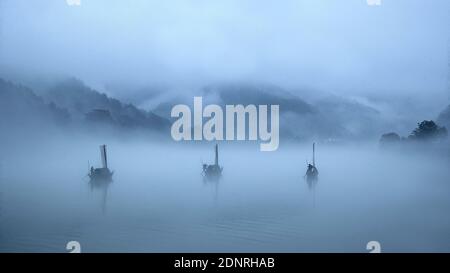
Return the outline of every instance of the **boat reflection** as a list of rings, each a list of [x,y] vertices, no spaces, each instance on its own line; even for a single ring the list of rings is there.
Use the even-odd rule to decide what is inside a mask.
[[[214,189],[214,200],[217,201],[218,199],[219,186],[220,182],[220,177],[213,178],[203,177],[203,184],[206,186],[215,188]]]
[[[101,208],[103,213],[107,212],[106,211],[107,199],[107,197],[109,186],[112,182],[112,180],[92,180],[92,178],[89,182],[89,184],[91,191],[92,192],[96,191],[101,192],[102,197],[101,198]]]

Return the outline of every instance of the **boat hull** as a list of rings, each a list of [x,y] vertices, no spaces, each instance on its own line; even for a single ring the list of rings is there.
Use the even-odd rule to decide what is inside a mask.
[[[107,168],[95,168],[97,169],[93,169],[89,174],[90,180],[91,178],[91,182],[94,181],[110,181],[112,180],[113,172],[112,172]]]

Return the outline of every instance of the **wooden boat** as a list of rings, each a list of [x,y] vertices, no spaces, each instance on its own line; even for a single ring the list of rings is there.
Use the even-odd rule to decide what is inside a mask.
[[[222,173],[223,167],[220,166],[218,160],[218,146],[216,143],[215,148],[215,162],[213,165],[203,164],[203,169],[202,173],[204,177],[209,178],[218,178],[220,177]]]
[[[101,145],[100,147],[100,151],[102,163],[102,167],[101,168],[97,168],[91,167],[90,168],[88,176],[90,177],[92,183],[93,182],[108,182],[112,180],[112,178],[113,172],[109,170],[108,165],[107,154],[106,149],[106,145]]]
[[[316,166],[315,161],[315,143],[313,143],[313,160],[312,164],[307,164],[307,170],[305,176],[308,183],[309,184],[311,184],[317,182],[318,178],[319,172]]]

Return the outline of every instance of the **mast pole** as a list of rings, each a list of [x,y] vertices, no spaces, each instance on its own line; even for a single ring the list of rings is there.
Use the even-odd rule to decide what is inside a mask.
[[[216,144],[215,147],[215,165],[218,166],[218,144]]]
[[[315,166],[315,143],[313,143],[313,166]]]
[[[106,145],[103,145],[104,152],[105,162],[105,168],[108,168],[108,163],[106,149]]]
[[[108,165],[107,162],[106,145],[101,145],[100,148],[102,162],[103,168],[107,168]]]

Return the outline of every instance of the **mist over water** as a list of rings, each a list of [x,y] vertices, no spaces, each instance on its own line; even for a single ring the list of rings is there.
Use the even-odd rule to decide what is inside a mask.
[[[450,127],[448,0],[405,0],[385,1],[379,6],[369,6],[366,1],[279,1],[271,3],[253,0],[201,1],[82,1],[81,5],[71,6],[64,0],[40,1],[0,0],[0,252],[65,252],[68,241],[80,241],[82,252],[367,252],[368,241],[379,241],[383,252],[450,252],[450,148],[447,131]],[[201,165],[214,163],[214,141],[174,142],[170,135],[172,107],[179,104],[192,105],[194,97],[201,96],[206,105],[279,105],[280,147],[275,152],[260,152],[260,142],[219,142],[219,165],[224,168],[220,181],[204,181]],[[112,183],[92,188],[88,174],[90,166],[101,167],[99,147],[107,144],[109,168],[114,171]],[[317,144],[318,183],[311,189],[304,178],[308,162],[312,162],[312,142]]]
[[[88,159],[93,166],[100,166],[98,147],[99,138],[63,138],[27,146],[1,159],[1,201],[0,252],[66,252],[65,247],[68,241],[80,241],[83,252],[301,252],[366,252],[366,243],[373,240],[379,241],[386,252],[407,251],[449,251],[450,219],[448,212],[450,205],[450,192],[448,158],[431,157],[412,153],[383,152],[374,144],[365,144],[338,146],[317,144],[317,157],[320,179],[314,189],[310,189],[303,177],[306,169],[306,160],[311,161],[311,147],[285,143],[278,151],[268,153],[260,152],[256,143],[241,144],[219,143],[219,163],[224,167],[223,176],[218,182],[204,181],[201,174],[201,164],[214,162],[213,144],[158,143],[149,141],[136,142],[108,140],[109,168],[114,171],[113,182],[106,188],[90,189],[88,181]]]

